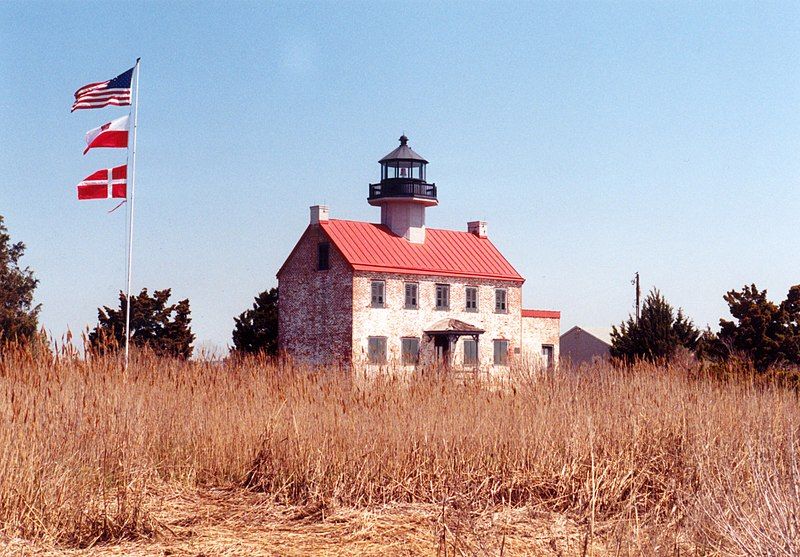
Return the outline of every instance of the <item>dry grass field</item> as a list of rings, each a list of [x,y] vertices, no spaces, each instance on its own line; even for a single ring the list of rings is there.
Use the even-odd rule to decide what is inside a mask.
[[[223,364],[165,361],[138,354],[125,375],[115,359],[39,361],[20,353],[0,360],[0,555],[800,555],[800,403],[795,390],[745,379],[712,380],[693,362],[666,367],[642,366],[624,371],[607,367],[539,373],[524,369],[514,371],[514,381],[490,382],[429,372],[411,378],[351,376],[337,369],[306,369],[256,360]]]

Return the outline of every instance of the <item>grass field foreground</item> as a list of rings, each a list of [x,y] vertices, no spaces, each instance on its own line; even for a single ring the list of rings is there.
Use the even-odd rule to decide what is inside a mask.
[[[601,365],[576,372],[568,368],[546,373],[515,369],[513,381],[490,381],[431,372],[404,378],[389,374],[366,378],[333,368],[310,369],[260,360],[220,363],[168,361],[137,354],[128,372],[122,374],[118,360],[63,358],[45,363],[20,353],[0,359],[0,540],[23,539],[52,548],[72,548],[169,537],[164,515],[173,494],[223,489],[241,500],[257,496],[261,508],[282,509],[301,521],[323,524],[331,517],[356,512],[380,514],[382,509],[427,509],[431,552],[451,554],[514,554],[514,535],[477,527],[487,517],[514,514],[516,522],[554,516],[573,524],[579,553],[591,554],[596,541],[610,554],[694,554],[800,555],[800,403],[794,390],[750,380],[712,380],[694,363],[664,367],[641,365],[627,371]]]

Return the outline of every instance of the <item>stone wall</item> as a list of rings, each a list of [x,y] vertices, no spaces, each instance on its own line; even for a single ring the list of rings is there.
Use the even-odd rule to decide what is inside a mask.
[[[553,345],[553,365],[557,364],[559,360],[560,342],[560,319],[549,317],[522,317],[522,364],[541,365],[542,361],[542,345]]]
[[[368,364],[368,337],[385,337],[387,342],[387,365],[401,367],[401,338],[417,338],[420,342],[420,365],[433,363],[435,358],[434,342],[424,332],[442,320],[455,319],[484,330],[478,341],[478,369],[489,372],[504,372],[507,367],[494,365],[494,339],[508,340],[508,364],[541,362],[542,345],[552,345],[554,363],[559,359],[559,318],[521,317],[521,285],[510,281],[366,272],[354,272],[317,224],[310,224],[278,274],[280,292],[279,331],[279,347],[282,353],[300,362],[312,364]],[[450,306],[447,311],[435,308],[437,284],[448,284],[450,288]],[[372,280],[382,280],[385,284],[385,307],[372,307]],[[418,284],[418,309],[405,309],[405,285],[408,281]],[[464,368],[464,336],[452,346],[451,362],[455,368]],[[329,270],[316,270],[319,242],[329,242]],[[478,287],[478,310],[466,310],[466,290],[467,286]],[[507,291],[507,312],[495,312],[495,291],[499,287]]]
[[[353,314],[353,272],[338,250],[330,242],[329,255],[329,271],[317,271],[318,244],[329,240],[317,224],[308,227],[295,248],[278,274],[279,286],[279,348],[282,353],[300,362],[315,364],[341,363],[346,365],[350,362]]]
[[[369,336],[382,336],[387,338],[388,365],[399,366],[401,361],[401,338],[406,337],[420,338],[420,364],[432,363],[434,356],[433,342],[422,333],[440,320],[451,318],[460,320],[485,330],[478,342],[480,369],[488,371],[493,370],[493,339],[504,339],[509,341],[509,363],[516,357],[515,350],[520,347],[521,325],[521,289],[519,284],[507,281],[477,280],[434,276],[356,272],[353,281],[353,324],[352,349],[355,362],[366,363]],[[375,309],[371,305],[371,280],[385,280],[385,307]],[[435,309],[436,284],[450,284],[450,309],[446,311]],[[418,309],[405,309],[405,282],[418,282]],[[478,310],[474,312],[465,310],[466,286],[478,286]],[[495,288],[507,288],[507,313],[495,313]],[[456,343],[452,356],[453,366],[460,367],[463,362],[463,338]]]

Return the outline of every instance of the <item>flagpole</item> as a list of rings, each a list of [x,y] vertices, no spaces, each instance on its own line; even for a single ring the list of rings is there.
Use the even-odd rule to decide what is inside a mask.
[[[132,261],[133,233],[135,198],[136,143],[137,137],[138,115],[139,80],[140,68],[140,58],[137,58],[135,69],[135,97],[133,111],[133,130],[130,172],[130,201],[128,225],[127,281],[126,296],[125,348],[124,370],[127,371],[129,359],[130,329],[131,299]]]

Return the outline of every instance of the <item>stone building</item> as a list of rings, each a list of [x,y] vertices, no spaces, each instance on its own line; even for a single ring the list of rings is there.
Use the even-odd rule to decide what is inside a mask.
[[[330,218],[327,206],[311,206],[309,225],[277,274],[280,288],[279,345],[282,353],[301,362],[404,366],[410,367],[436,362],[454,369],[504,370],[515,361],[548,366],[558,361],[560,312],[522,308],[522,278],[489,239],[485,221],[468,222],[465,232],[426,227],[426,209],[438,205],[436,184],[426,182],[426,161],[408,146],[408,139],[402,135],[399,147],[380,160],[381,181],[369,186],[368,203],[381,209],[380,224]]]

